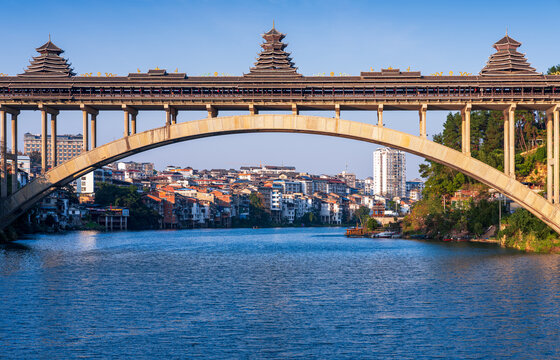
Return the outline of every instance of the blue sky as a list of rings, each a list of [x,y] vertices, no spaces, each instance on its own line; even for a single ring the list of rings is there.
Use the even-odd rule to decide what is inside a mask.
[[[388,67],[417,70],[425,74],[441,71],[478,73],[492,52],[492,44],[503,36],[507,28],[511,36],[524,44],[520,49],[537,70],[544,72],[551,66],[560,63],[557,23],[560,1],[478,1],[460,2],[426,1],[258,1],[19,1],[3,0],[2,4],[3,50],[0,59],[0,73],[16,74],[22,72],[37,47],[44,43],[50,33],[54,43],[63,48],[76,72],[109,72],[125,75],[139,68],[143,71],[156,66],[195,75],[217,72],[238,75],[248,71],[259,51],[260,35],[271,27],[273,19],[277,29],[287,34],[288,49],[302,74],[309,75],[326,72],[357,74],[372,67],[377,70]],[[301,134],[245,134],[197,140],[156,149],[134,156],[133,160],[154,162],[159,169],[169,164],[208,168],[227,168],[259,163],[294,165],[300,170],[331,174],[347,169],[362,177],[371,176],[373,145],[348,140]],[[99,142],[106,142],[122,136],[122,113],[104,111],[99,117]],[[387,126],[400,130],[417,132],[417,112],[386,112],[384,116]],[[81,133],[81,113],[65,112],[60,115],[59,133]],[[163,125],[164,112],[144,112],[139,115],[139,131]],[[20,131],[38,133],[40,128],[38,111],[21,114]],[[428,112],[428,135],[440,132],[447,112]],[[366,112],[342,112],[342,119],[376,122],[376,114]],[[411,155],[406,158],[408,178],[415,177],[422,159]],[[180,113],[179,122],[205,117],[205,113]]]

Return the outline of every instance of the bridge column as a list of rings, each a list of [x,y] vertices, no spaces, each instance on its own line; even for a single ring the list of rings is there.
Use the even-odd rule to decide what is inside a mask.
[[[131,112],[130,117],[131,133],[132,135],[136,134],[137,130],[137,113],[132,113]]]
[[[340,104],[335,104],[335,117],[336,119],[340,119]]]
[[[89,142],[88,125],[88,115],[90,116],[91,122],[91,137],[92,149],[96,147],[96,135],[97,131],[96,124],[96,117],[99,112],[97,109],[91,107],[84,104],[80,104],[80,108],[82,109],[83,113],[83,150],[88,152],[89,148],[88,140]]]
[[[472,104],[467,104],[464,108],[461,113],[462,119],[462,152],[466,155],[470,156],[471,152],[470,150],[471,136],[470,137],[471,122],[470,124]]]
[[[423,105],[422,105],[419,111],[419,117],[420,137],[424,137],[425,138],[427,137],[426,124],[426,119],[427,105],[425,104]]]
[[[380,127],[384,126],[383,125],[383,104],[379,104],[377,110],[378,123],[376,124]]]
[[[508,109],[509,121],[509,133],[508,131],[509,139],[508,143],[509,147],[509,172],[510,170],[509,176],[515,179],[515,113],[516,105],[512,104]]]
[[[208,114],[208,118],[214,118],[218,116],[218,109],[209,104],[207,104],[206,107]]]
[[[42,173],[46,173],[47,163],[47,114],[46,110],[43,109],[41,112],[41,169]]]
[[[297,104],[292,104],[292,115],[299,115],[299,110]]]
[[[95,114],[91,114],[91,118],[90,122],[91,128],[91,148],[94,149],[97,147],[97,132],[96,119],[97,115]]]
[[[250,104],[249,107],[249,111],[250,115],[257,115],[258,113],[258,109],[252,104]]]
[[[88,113],[86,110],[82,110],[83,114],[83,144],[82,146],[83,152],[87,152],[89,147],[88,143],[89,139],[88,128]]]
[[[129,128],[129,114],[128,110],[125,109],[124,112],[124,137],[128,137],[130,133]]]
[[[560,201],[560,107],[556,106],[553,111],[553,118],[554,136],[553,143],[554,161],[553,168],[554,176],[553,189],[554,203],[559,205]]]
[[[53,168],[57,166],[57,115],[51,114],[51,168]]]
[[[510,130],[509,123],[509,112],[507,109],[503,111],[504,121],[504,131],[503,129],[504,138],[503,142],[504,148],[504,172],[507,176],[510,173],[509,168],[510,163],[509,160],[509,149],[510,151],[509,144],[509,128]]]
[[[553,201],[553,184],[554,180],[553,165],[553,114],[551,111],[547,111],[547,121],[546,125],[547,143],[547,200],[552,203]]]
[[[6,111],[0,109],[0,145],[1,167],[1,171],[0,194],[0,198],[7,198],[7,142],[6,115]]]
[[[124,104],[123,103],[122,107],[124,114],[124,137],[126,137],[130,135],[130,116],[132,113],[134,121],[133,120],[133,126],[133,133],[136,133],[136,116],[138,112],[135,108],[129,107],[128,105]]]
[[[166,112],[166,126],[173,124],[176,124],[177,109],[167,104],[164,105],[164,109]]]
[[[12,152],[14,157],[12,161],[12,170],[12,194],[16,192],[18,188],[18,155],[17,132],[17,118],[19,111],[11,114],[12,146]]]

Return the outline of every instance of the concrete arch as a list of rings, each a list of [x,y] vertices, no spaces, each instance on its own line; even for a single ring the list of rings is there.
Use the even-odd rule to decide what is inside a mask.
[[[315,134],[347,138],[396,148],[437,162],[461,172],[494,188],[515,201],[560,233],[560,213],[557,207],[519,182],[484,163],[455,150],[420,137],[394,130],[365,123],[322,117],[298,115],[247,115],[209,118],[170,125],[154,129],[119,139],[98,147],[52,169],[5,200],[2,207],[1,228],[5,227],[26,210],[56,187],[64,185],[96,168],[136,153],[173,143],[206,137],[240,133],[275,132]]]

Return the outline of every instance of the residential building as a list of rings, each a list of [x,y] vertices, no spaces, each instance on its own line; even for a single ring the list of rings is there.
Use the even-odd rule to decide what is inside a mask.
[[[83,138],[82,134],[74,135],[65,134],[67,135],[57,135],[56,140],[57,145],[56,150],[57,154],[56,159],[57,164],[60,164],[69,160],[74,157],[79,155],[82,151],[83,145]],[[41,144],[41,135],[36,135],[29,133],[24,133],[24,152],[27,156],[35,152],[42,153]],[[47,135],[47,166],[52,167],[51,135]]]
[[[376,195],[380,195],[391,199],[395,197],[406,197],[406,191],[405,180],[406,166],[405,153],[402,151],[389,148],[381,148],[373,151],[373,178],[374,184],[373,193]]]

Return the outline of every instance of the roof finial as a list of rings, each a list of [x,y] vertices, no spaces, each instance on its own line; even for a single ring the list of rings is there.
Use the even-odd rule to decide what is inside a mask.
[[[273,29],[275,29],[275,22],[273,18]]]
[[[508,28],[506,25],[506,36],[508,36]]]
[[[49,32],[49,43],[51,40],[51,34]]]

